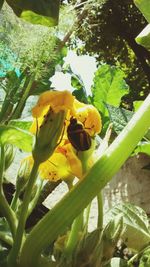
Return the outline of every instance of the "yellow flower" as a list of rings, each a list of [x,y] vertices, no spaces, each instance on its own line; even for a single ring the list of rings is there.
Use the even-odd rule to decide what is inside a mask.
[[[38,101],[36,105],[32,110],[32,116],[38,118],[42,116],[48,111],[49,107],[50,106],[55,113],[57,113],[62,110],[67,111],[68,109],[72,109],[73,105],[74,97],[69,91],[61,91],[63,92],[55,91],[47,91],[40,95],[40,96]]]
[[[41,95],[36,105],[32,110],[32,114],[36,119],[31,127],[31,131],[36,135],[36,141],[35,146],[33,152],[33,160],[39,160],[40,165],[39,170],[40,176],[45,179],[48,179],[52,181],[72,179],[72,177],[76,176],[80,179],[84,176],[85,172],[85,166],[91,165],[90,162],[90,156],[92,155],[95,146],[91,145],[89,149],[85,151],[77,151],[73,146],[68,139],[67,133],[67,129],[70,122],[70,118],[74,117],[77,119],[77,123],[81,123],[83,126],[83,131],[87,131],[91,138],[91,144],[93,144],[94,136],[101,131],[102,124],[100,114],[94,106],[82,103],[77,100],[72,96],[70,92],[66,91],[61,92],[55,91],[47,91]],[[78,141],[80,141],[80,136],[83,137],[83,135],[77,131],[73,136],[75,139],[76,134],[80,134]],[[89,161],[87,164],[83,164],[83,161]],[[62,139],[60,145],[59,143],[59,139]],[[76,129],[74,127],[73,131]]]
[[[67,111],[70,109],[72,109],[73,105],[74,98],[70,92],[66,91],[61,92],[55,91],[47,91],[41,95],[38,101],[36,106],[35,106],[32,111],[32,115],[37,119],[34,123],[31,128],[32,133],[36,134],[36,140],[35,145],[33,151],[33,158],[40,163],[43,162],[49,158],[53,153],[56,147],[64,127],[64,123]]]

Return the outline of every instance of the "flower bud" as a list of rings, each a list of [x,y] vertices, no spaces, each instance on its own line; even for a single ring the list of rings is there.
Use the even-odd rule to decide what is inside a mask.
[[[5,145],[5,171],[8,169],[13,161],[15,153],[14,152],[13,145],[9,144],[10,145]]]
[[[39,162],[40,163],[41,163],[47,160],[53,153],[57,145],[60,138],[61,138],[61,134],[63,130],[66,112],[64,111],[60,111],[57,113],[56,113],[50,108],[46,114],[45,113],[43,121],[37,133],[36,134],[36,140],[34,148],[32,154],[33,152],[33,156],[34,160]]]
[[[22,161],[17,175],[16,186],[16,190],[17,192],[21,192],[24,189],[27,182],[29,178],[31,170],[32,164],[31,166],[30,158],[28,158]]]

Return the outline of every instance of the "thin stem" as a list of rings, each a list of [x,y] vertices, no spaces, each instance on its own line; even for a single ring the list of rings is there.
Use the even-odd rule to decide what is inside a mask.
[[[100,158],[88,172],[86,176],[51,210],[39,221],[27,237],[22,249],[20,257],[20,263],[21,267],[32,267],[37,265],[41,254],[41,251],[53,242],[57,238],[59,234],[63,232],[66,228],[87,206],[92,200],[104,187],[111,179],[115,173],[116,173],[131,154],[137,144],[146,133],[150,126],[150,95],[149,95],[139,109],[133,116],[122,132],[108,148]]]
[[[10,207],[6,199],[4,194],[2,185],[3,183],[3,177],[5,162],[4,147],[5,146],[1,145],[1,150],[0,167],[0,210],[2,214],[7,220],[10,227],[11,232],[14,238],[16,231],[17,220],[15,214]]]
[[[83,211],[74,221],[71,227],[71,230],[67,241],[66,246],[64,250],[64,255],[68,258],[70,259],[72,256],[72,254],[79,240],[79,232],[83,231],[82,230],[83,224]]]
[[[143,254],[146,250],[150,248],[150,246],[149,246],[145,247],[145,248],[141,250],[137,253],[131,258],[130,259],[129,261],[128,259],[127,266],[131,267],[129,266],[133,266],[132,265],[136,258],[137,258]]]
[[[98,211],[98,218],[97,227],[101,229],[103,228],[103,199],[102,192],[100,192],[97,196]]]
[[[88,226],[90,214],[91,207],[92,201],[87,207],[85,210],[85,222],[84,227],[84,231],[86,234],[88,230]]]
[[[22,205],[18,226],[14,242],[14,244],[8,259],[8,266],[15,267],[16,265],[18,255],[21,248],[23,236],[26,221],[28,212],[28,208],[31,196],[32,189],[34,184],[37,177],[37,173],[39,165],[39,163],[35,161],[31,172],[30,178],[28,182],[24,197]]]
[[[13,209],[15,211],[17,207],[18,197],[19,199],[20,191],[18,190],[16,190],[13,197],[11,204],[12,211]]]
[[[35,78],[35,74],[33,74],[30,79],[26,88],[25,87],[25,91],[24,91],[22,96],[19,102],[16,107],[16,109],[15,109],[13,114],[12,115],[11,119],[17,119],[19,117],[25,102],[29,95],[30,90],[32,86],[33,82]]]

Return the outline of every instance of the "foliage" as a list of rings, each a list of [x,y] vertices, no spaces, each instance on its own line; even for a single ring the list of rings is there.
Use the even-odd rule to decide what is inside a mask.
[[[126,76],[126,80],[129,85],[130,89],[129,94],[123,98],[125,104],[128,108],[132,109],[132,104],[134,100],[140,100],[144,99],[147,94],[149,89],[150,77],[150,69],[148,64],[150,56],[149,52],[145,49],[140,46],[135,42],[135,38],[143,28],[146,24],[146,21],[142,15],[134,5],[132,0],[119,1],[113,0],[114,1],[108,0],[102,6],[96,7],[93,12],[93,8],[84,22],[80,26],[78,30],[77,35],[85,44],[81,50],[79,49],[79,53],[87,53],[95,54],[99,62],[105,62],[112,65],[116,65],[120,67],[125,72]]]
[[[140,141],[140,146],[136,148],[149,153],[148,133],[144,136],[150,126],[150,96],[146,98],[138,109],[139,103],[135,103],[135,114],[120,107],[122,99],[128,93],[129,88],[124,79],[125,75],[121,68],[102,63],[96,72],[92,89],[92,96],[87,97],[83,83],[80,77],[72,73],[72,85],[77,89],[72,93],[78,97],[78,102],[69,91],[47,91],[42,94],[32,112],[34,119],[31,126],[31,119],[17,120],[20,116],[27,99],[32,94],[38,94],[48,89],[48,80],[52,75],[57,64],[62,64],[63,57],[66,53],[65,42],[58,39],[63,30],[61,25],[59,29],[54,29],[22,23],[8,11],[19,24],[10,29],[11,24],[6,18],[10,35],[5,35],[3,30],[4,41],[1,46],[1,52],[7,47],[11,55],[4,54],[4,59],[13,62],[14,66],[9,72],[7,66],[2,74],[2,87],[4,91],[5,97],[1,107],[0,118],[0,202],[0,265],[7,267],[50,267],[54,266],[67,267],[87,266],[102,267],[128,267],[133,265],[135,259],[140,261],[140,266],[149,265],[149,250],[150,230],[148,218],[144,211],[140,208],[127,203],[113,207],[108,213],[103,215],[102,190],[134,150]],[[7,191],[10,185],[7,170],[13,161],[13,146],[27,152],[33,152],[21,162],[17,175],[14,179],[13,196]],[[68,185],[68,193],[51,210],[43,209],[42,202],[63,180]],[[113,258],[116,246],[120,238],[133,252],[133,256],[130,260]],[[94,231],[89,232],[88,227],[91,202],[97,196],[98,207],[97,226]],[[111,127],[106,131],[106,125],[111,119],[114,124],[114,129],[118,135],[112,143],[108,145],[110,141]],[[100,113],[102,115],[104,127],[103,134],[106,133],[99,147],[96,141],[102,126]],[[68,26],[74,18],[73,12],[69,16]],[[76,185],[73,183],[75,176],[79,179]],[[97,0],[95,6],[92,0],[92,6],[99,8]],[[146,139],[147,143],[143,143],[142,137]],[[69,34],[63,36],[66,41]],[[41,179],[49,179],[48,183]],[[18,36],[16,36],[14,29],[17,30]],[[23,44],[19,43],[22,36]],[[63,8],[63,14],[67,14]],[[75,124],[71,124],[72,118]],[[81,99],[86,103],[81,103]]]
[[[7,4],[11,7],[16,15],[28,21],[36,24],[40,24],[48,26],[54,26],[58,24],[59,8],[59,0],[53,1],[52,0],[44,1],[41,0],[37,2],[35,1],[29,1],[31,0],[26,1],[22,0],[20,1],[12,0],[14,1],[6,0]],[[0,9],[2,8],[4,1],[5,0],[1,0],[0,3]]]

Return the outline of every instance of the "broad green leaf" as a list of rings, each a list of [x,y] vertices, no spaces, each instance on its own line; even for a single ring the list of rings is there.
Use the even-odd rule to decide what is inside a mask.
[[[0,143],[3,144],[12,144],[16,146],[26,152],[30,152],[32,151],[33,139],[33,135],[28,132],[12,126],[8,126],[0,125]]]
[[[137,147],[134,151],[135,154],[142,153],[144,153],[150,156],[150,142],[140,142]]]
[[[150,1],[148,0],[134,0],[135,5],[136,5],[141,12],[147,20],[149,23],[150,21]]]
[[[139,44],[143,46],[148,50],[150,50],[150,24],[148,24],[143,30],[136,38],[136,42]]]
[[[9,123],[9,125],[19,128],[23,130],[24,130],[28,131],[30,128],[32,124],[33,120],[33,118],[30,122],[30,120],[23,120],[19,119],[17,120],[11,120]]]
[[[130,120],[132,117],[134,113],[128,110],[121,108],[117,108],[111,105],[106,104],[106,106],[108,110],[110,119],[113,124],[113,127],[116,133],[119,134]]]
[[[45,26],[45,23],[48,19],[49,18],[51,23],[47,26],[54,26],[58,24],[58,23],[59,10],[60,0],[37,0],[39,1],[33,0],[25,0],[27,1],[21,0],[6,0],[8,4],[9,5],[10,5],[16,15],[20,17],[22,16],[29,21],[32,21],[30,22],[37,20],[37,24],[38,23],[42,24],[43,21]],[[38,15],[44,16],[46,17],[45,19],[41,18],[35,18],[36,13]],[[33,16],[32,18],[31,13],[25,13],[28,12],[31,11]]]
[[[117,216],[118,214],[123,216],[123,220],[124,226],[123,233],[121,237],[126,245],[128,247],[138,251],[142,249],[150,240],[150,236],[149,221],[147,216],[145,212],[140,208],[131,204],[127,203],[123,204],[121,204],[116,206],[113,208],[107,213],[105,218],[106,222]]]
[[[92,94],[93,92],[92,101],[93,103],[101,113],[105,116],[107,115],[107,111],[104,102],[117,107],[120,105],[121,99],[124,95],[128,93],[128,86],[125,81],[124,79],[125,75],[123,71],[118,68],[114,66],[106,65],[101,65],[97,71],[96,71],[94,79],[94,84],[92,87]]]

